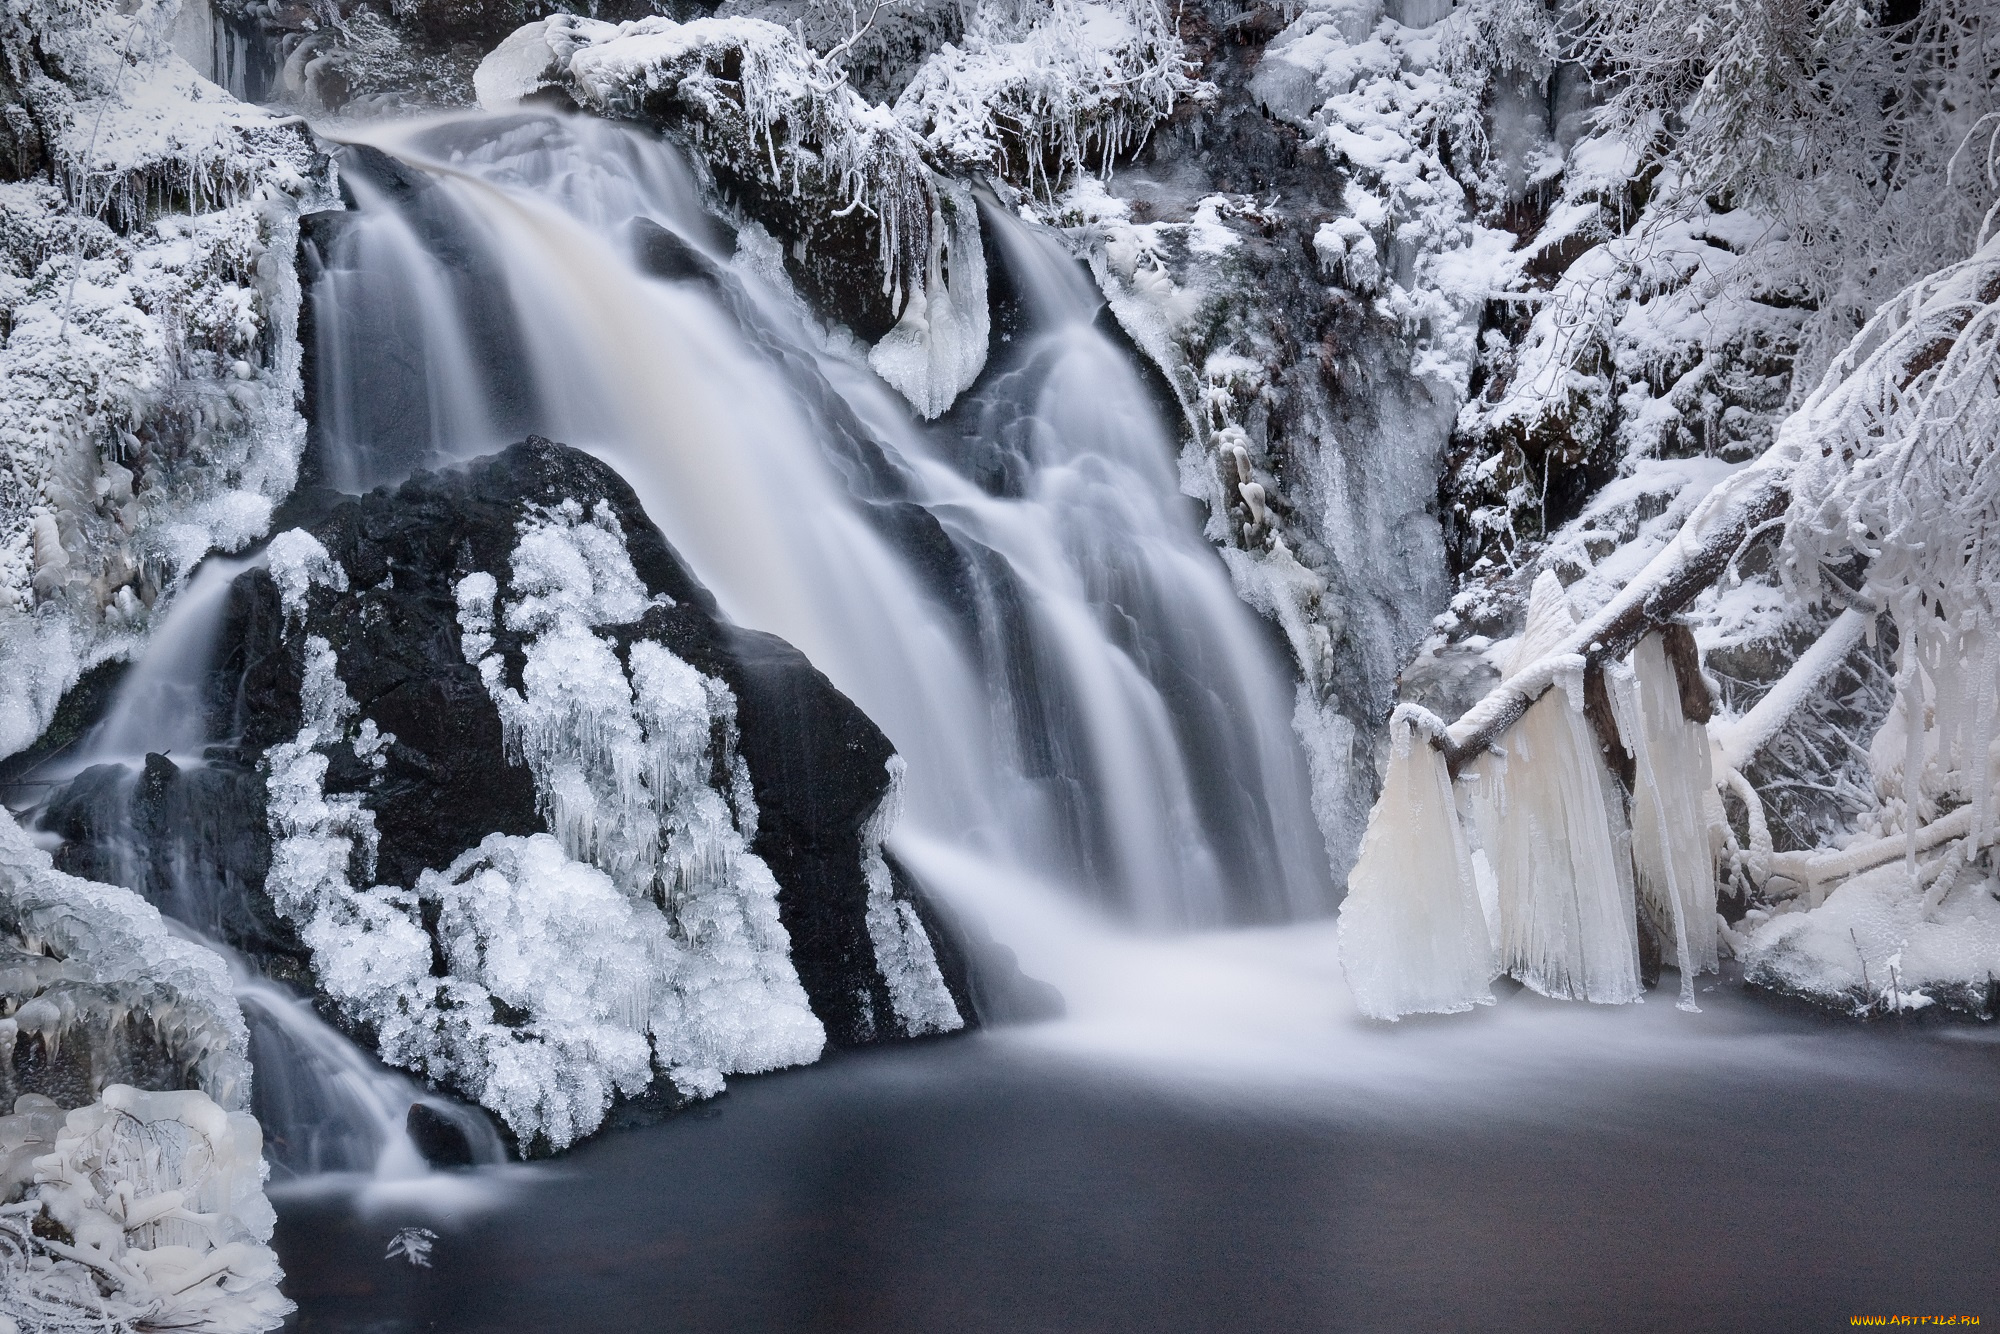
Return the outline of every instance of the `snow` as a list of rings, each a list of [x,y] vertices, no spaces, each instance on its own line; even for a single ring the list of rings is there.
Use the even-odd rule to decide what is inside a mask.
[[[1405,705],[1391,724],[1392,752],[1375,819],[1371,820],[1340,911],[1340,957],[1359,1010],[1372,1018],[1393,1020],[1410,1013],[1458,1013],[1495,1000],[1489,984],[1500,969],[1476,882],[1472,853],[1459,821],[1451,777],[1425,726],[1436,727],[1436,720]]]
[[[1983,1013],[1992,979],[2000,976],[2000,886],[1989,876],[1966,875],[1932,908],[1906,865],[1900,860],[1847,879],[1812,911],[1780,911],[1755,927],[1742,954],[1746,980],[1753,984],[1807,997],[1834,1008],[1860,1013],[1918,1008],[1918,1002],[1950,1000],[1962,1008]],[[1921,866],[1919,873],[1939,871],[1934,861]]]
[[[210,549],[234,550],[263,534],[273,504],[290,489],[305,432],[298,411],[296,222],[299,211],[331,202],[324,162],[295,122],[237,102],[198,77],[170,47],[176,5],[156,2],[121,15],[109,3],[24,0],[3,18],[10,49],[38,49],[46,60],[22,74],[21,95],[48,132],[52,182],[0,182],[0,404],[0,726],[0,752],[17,751],[45,727],[61,694],[91,662],[130,652],[158,600]]]
[[[23,1203],[0,1205],[0,1304],[39,1330],[188,1329],[224,1334],[254,1334],[279,1327],[294,1305],[279,1293],[280,1270],[269,1242],[276,1218],[261,1189],[266,1172],[258,1123],[244,1112],[226,1112],[199,1090],[148,1092],[117,1084],[104,1088],[100,1100],[61,1114],[52,1103],[29,1094],[16,1102],[13,1116],[0,1117],[0,1158],[11,1162],[35,1154]],[[39,1212],[69,1234],[69,1241],[48,1240],[30,1228]]]
[[[488,111],[506,111],[518,107],[525,98],[558,84],[564,63],[549,41],[548,27],[544,21],[536,21],[519,27],[482,59],[473,76],[473,86],[479,107]]]
[[[1181,101],[1210,101],[1214,90],[1187,75],[1183,49],[1167,7],[1156,0],[1046,0],[1027,4],[981,3],[972,7],[963,44],[947,46],[927,61],[896,100],[895,115],[936,159],[960,171],[989,173],[1052,199],[1068,178],[1136,150]]]

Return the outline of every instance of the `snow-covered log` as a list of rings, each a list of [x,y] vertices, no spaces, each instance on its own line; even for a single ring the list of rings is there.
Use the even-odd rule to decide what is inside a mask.
[[[1904,727],[1902,847],[1913,862],[1927,800],[1963,802],[1956,814],[1920,835],[1930,848],[1961,837],[1960,865],[1983,851],[1996,781],[1991,752],[2000,722],[2000,634],[1993,598],[2000,581],[1994,538],[2000,517],[2000,238],[1970,258],[1914,285],[1876,315],[1831,367],[1818,389],[1784,422],[1770,451],[1714,488],[1642,571],[1585,622],[1563,635],[1549,611],[1553,575],[1543,576],[1511,669],[1503,682],[1438,737],[1449,768],[1489,787],[1498,771],[1539,754],[1558,762],[1511,785],[1532,795],[1521,819],[1491,813],[1481,823],[1502,887],[1502,963],[1531,985],[1571,995],[1567,974],[1537,971],[1566,946],[1568,923],[1545,924],[1517,900],[1510,926],[1508,884],[1580,886],[1574,856],[1595,859],[1608,780],[1582,729],[1549,696],[1549,686],[1610,667],[1725,573],[1760,534],[1783,523],[1794,579],[1810,591],[1824,567],[1860,553],[1870,561],[1866,596],[1892,608],[1900,634],[1905,717],[1929,721]],[[1676,939],[1684,973],[1706,962],[1687,930],[1703,900],[1682,896],[1682,863],[1697,860],[1692,812],[1706,801],[1691,779],[1706,757],[1699,746],[1650,726],[1637,688],[1627,688],[1625,712],[1641,714],[1625,743],[1641,763],[1638,814],[1659,844],[1642,857]],[[1813,680],[1868,619],[1850,611],[1799,671]],[[1808,884],[1873,864],[1874,851],[1786,866]],[[1801,685],[1727,735],[1745,747],[1777,725]],[[1647,649],[1639,661],[1664,714],[1668,673]],[[1571,865],[1534,856],[1557,827],[1571,846]],[[1756,798],[1732,766],[1718,777],[1741,786],[1756,826]],[[1569,772],[1572,756],[1587,758],[1598,783]],[[1756,850],[1760,873],[1772,864],[1767,832]],[[1403,818],[1378,804],[1371,821]]]

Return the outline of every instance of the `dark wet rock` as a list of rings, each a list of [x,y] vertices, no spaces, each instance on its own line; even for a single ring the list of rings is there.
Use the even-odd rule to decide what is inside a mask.
[[[475,1165],[475,1155],[471,1141],[463,1127],[450,1118],[423,1101],[412,1103],[406,1117],[406,1131],[421,1156],[434,1168],[469,1167]]]

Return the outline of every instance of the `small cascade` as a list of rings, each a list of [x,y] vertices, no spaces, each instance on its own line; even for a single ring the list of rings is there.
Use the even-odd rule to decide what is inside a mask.
[[[425,1093],[412,1081],[371,1058],[318,1016],[310,1003],[237,965],[235,993],[251,1030],[254,1108],[265,1134],[266,1151],[274,1166],[295,1179],[330,1173],[359,1173],[386,1182],[423,1177],[435,1158],[449,1165],[490,1165],[506,1161],[506,1150],[489,1118],[453,1101]],[[413,1121],[431,1150],[428,1158],[412,1135]]]
[[[149,753],[178,758],[179,763],[199,762],[210,733],[209,703],[205,687],[211,664],[211,652],[225,610],[230,585],[253,560],[216,557],[203,561],[174,601],[150,640],[146,654],[130,668],[102,721],[81,740],[74,754],[59,769],[72,775],[93,764],[141,762]]]
[[[909,763],[908,806],[898,839],[943,839],[1012,873],[1055,884],[1154,930],[1324,913],[1333,895],[1300,745],[1292,731],[1293,687],[1271,630],[1238,600],[1177,479],[1174,442],[1125,350],[1097,329],[1098,292],[1057,240],[994,210],[984,216],[1020,301],[1020,327],[953,411],[927,426],[866,365],[851,337],[821,330],[791,294],[754,228],[735,238],[702,211],[691,176],[672,148],[622,126],[545,116],[467,117],[378,135],[372,147],[423,173],[429,184],[396,194],[355,192],[359,216],[347,229],[416,237],[437,263],[501,276],[507,310],[469,323],[519,348],[520,427],[595,452],[617,467],[731,620],[789,639],[885,730]],[[420,323],[395,357],[427,385],[428,419],[451,427],[450,441],[406,432],[403,468],[492,448],[477,417],[443,408],[433,367],[469,334]],[[399,393],[322,354],[321,402]],[[325,474],[389,480],[382,454],[324,459]],[[325,286],[314,304],[336,322],[343,288]]]
[[[485,1115],[423,1091],[358,1048],[303,1001],[259,972],[250,952],[282,954],[288,942],[260,893],[263,777],[212,744],[230,719],[212,660],[233,580],[262,557],[205,561],[164,614],[145,655],[123,678],[103,719],[68,756],[41,770],[53,782],[31,819],[43,832],[63,840],[54,857],[62,869],[142,893],[187,935],[226,958],[252,1039],[252,1107],[264,1130],[267,1156],[279,1174],[298,1180],[329,1172],[363,1174],[385,1182],[422,1177],[432,1161],[473,1165],[505,1162],[505,1147]],[[428,1158],[413,1138],[413,1129],[427,1140]]]

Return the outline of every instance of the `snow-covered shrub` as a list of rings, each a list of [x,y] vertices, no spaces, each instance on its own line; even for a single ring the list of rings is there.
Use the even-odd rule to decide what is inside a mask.
[[[1908,284],[1971,252],[1996,189],[1984,170],[2000,96],[1991,74],[1996,12],[1983,0],[1931,0],[1908,7],[1857,3],[1803,5],[1777,0],[1585,0],[1569,18],[1576,57],[1603,70],[1608,97],[1600,121],[1636,144],[1657,138],[1682,179],[1682,198],[1720,200],[1764,214],[1781,231],[1783,251],[1774,264],[1799,284],[1811,314],[1801,352],[1806,378],[1798,398],[1880,304]]]
[[[1184,102],[1213,100],[1213,89],[1190,76],[1181,40],[1166,6],[1158,0],[1049,0],[1045,3],[1007,4],[990,0],[973,8],[962,44],[947,46],[924,65],[895,102],[896,116],[920,136],[928,153],[957,170],[984,170],[1049,199],[1074,173],[1092,168],[1108,171],[1113,161],[1144,142],[1152,129]]]
[[[9,122],[31,127],[42,180],[0,182],[0,452],[0,623],[0,751],[12,752],[33,739],[85,662],[122,651],[147,624],[152,605],[210,548],[234,549],[262,533],[271,507],[291,486],[304,429],[298,414],[297,284],[293,260],[298,212],[324,194],[320,161],[296,125],[234,101],[196,75],[165,42],[177,6],[153,0],[126,16],[105,0],[76,4],[22,3],[0,17],[11,85],[21,92]]]
[[[259,1127],[250,1115],[225,1111],[200,1091],[149,1092],[112,1084],[98,1101],[64,1113],[50,1100],[25,1095],[0,1122],[0,1310],[38,1331],[195,1329],[220,1334],[253,1334],[278,1327],[294,1306],[280,1294],[278,1260],[268,1245],[276,1218],[261,1189],[266,1170]]]

